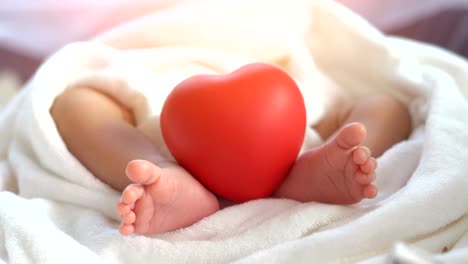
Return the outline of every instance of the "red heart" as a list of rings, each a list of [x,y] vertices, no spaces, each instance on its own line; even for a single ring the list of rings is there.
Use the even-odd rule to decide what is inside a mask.
[[[175,87],[166,100],[161,115],[161,126],[164,139],[175,159],[205,186],[215,193],[225,198],[238,202],[266,197],[272,194],[281,183],[296,159],[304,138],[306,123],[306,115],[303,97],[294,80],[285,72],[269,64],[255,63],[244,66],[229,74],[223,75],[199,75],[188,78]]]

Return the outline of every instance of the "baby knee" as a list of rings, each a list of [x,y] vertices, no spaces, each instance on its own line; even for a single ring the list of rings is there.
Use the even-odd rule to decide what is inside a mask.
[[[406,105],[394,97],[389,95],[376,95],[369,98],[369,100],[370,104],[375,111],[381,111],[384,113],[386,112],[396,114],[400,113],[401,114],[406,114],[408,113],[408,109]]]
[[[372,111],[373,111],[384,119],[394,124],[398,124],[405,128],[409,130],[411,126],[411,119],[409,111],[407,106],[396,98],[392,96],[388,95],[377,95],[379,96],[374,96],[370,98],[370,104]]]

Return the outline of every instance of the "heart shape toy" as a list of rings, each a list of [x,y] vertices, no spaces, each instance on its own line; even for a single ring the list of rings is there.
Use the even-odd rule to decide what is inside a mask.
[[[206,187],[213,192],[225,198],[238,202],[267,197],[273,193],[287,175],[290,168],[295,162],[304,138],[306,123],[306,113],[303,97],[294,80],[284,71],[274,66],[261,63],[253,63],[242,67],[226,75],[196,75],[183,81],[175,87],[165,101],[160,120],[163,137],[174,158]]]

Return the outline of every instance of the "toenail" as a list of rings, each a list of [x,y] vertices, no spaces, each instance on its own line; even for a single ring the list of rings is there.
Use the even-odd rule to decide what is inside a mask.
[[[362,165],[367,159],[367,158],[366,154],[359,150],[362,150],[360,149],[356,150],[353,154],[353,158],[354,162],[359,163],[357,164]]]
[[[361,149],[364,150],[365,154],[367,157],[371,155],[371,152],[369,148],[364,146],[362,146]]]

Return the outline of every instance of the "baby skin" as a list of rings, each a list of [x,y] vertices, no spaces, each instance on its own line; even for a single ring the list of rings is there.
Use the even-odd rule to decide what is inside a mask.
[[[69,150],[98,178],[112,187],[123,192],[117,209],[121,217],[120,234],[127,235],[134,233],[146,235],[170,231],[189,226],[219,210],[219,203],[216,196],[196,180],[187,170],[163,157],[149,139],[135,128],[135,123],[130,111],[109,97],[95,90],[84,87],[67,90],[55,100],[51,112],[57,127]],[[378,96],[355,102],[343,98],[336,102],[341,106],[327,113],[321,122],[314,127],[326,141],[323,145],[302,154],[295,163],[284,181],[272,196],[293,199],[303,202],[313,201],[336,204],[354,204],[366,198],[371,199],[377,195],[377,190],[373,183],[376,177],[375,170],[377,166],[376,157],[395,144],[407,138],[410,132],[410,118],[406,107],[390,96]]]

